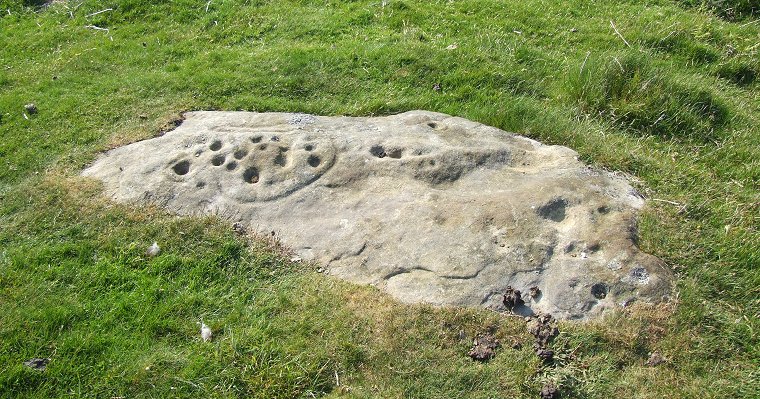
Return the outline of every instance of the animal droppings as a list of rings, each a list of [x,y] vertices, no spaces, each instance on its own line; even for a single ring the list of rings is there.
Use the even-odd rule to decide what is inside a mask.
[[[556,387],[556,386],[550,383],[543,386],[540,392],[540,395],[541,399],[559,399],[560,395],[559,391]]]
[[[500,346],[500,341],[490,334],[483,334],[476,337],[473,343],[473,346],[467,355],[476,361],[485,362],[491,359],[495,356],[495,352]]]
[[[523,306],[524,302],[521,296],[521,292],[512,288],[511,286],[508,286],[505,291],[503,298],[503,303],[505,308],[510,311],[514,311],[516,307]]]

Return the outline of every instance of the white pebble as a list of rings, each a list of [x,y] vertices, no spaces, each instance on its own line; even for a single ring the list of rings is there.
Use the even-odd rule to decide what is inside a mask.
[[[147,249],[146,254],[149,257],[154,257],[160,254],[161,250],[156,241],[151,246]]]
[[[201,331],[200,329],[201,336],[204,342],[207,342],[211,340],[212,336],[212,331],[208,326],[203,323],[201,323]]]

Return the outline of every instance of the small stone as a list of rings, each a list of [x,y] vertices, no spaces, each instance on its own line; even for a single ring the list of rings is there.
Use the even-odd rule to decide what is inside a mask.
[[[572,28],[571,27],[570,32],[574,33],[578,31],[578,29],[576,28]]]
[[[630,306],[635,302],[635,298],[629,298],[619,303],[620,306],[624,308],[626,308]]]
[[[659,352],[655,351],[650,354],[649,358],[645,364],[651,367],[655,367],[666,362],[666,360]]]
[[[536,298],[541,294],[541,290],[536,286],[534,286],[529,289],[529,293],[531,297],[535,299]]]
[[[233,232],[239,235],[245,235],[247,232],[246,226],[239,222],[236,222],[232,224],[232,226]]]
[[[435,91],[439,91],[441,90],[441,86],[440,83],[435,83],[433,86],[433,90]]]
[[[24,107],[25,111],[31,115],[36,114],[38,111],[37,106],[33,103],[29,103],[31,104],[26,104]]]
[[[290,262],[294,263],[298,263],[302,262],[302,258],[298,256],[295,256],[290,258]]]
[[[28,367],[39,371],[44,371],[51,360],[50,358],[33,358],[29,360],[24,362],[23,364]]]
[[[159,255],[161,253],[161,249],[155,241],[146,251],[146,256],[150,257],[154,257]]]
[[[553,384],[549,383],[548,383],[541,389],[540,394],[541,399],[559,399],[560,395],[559,391]]]
[[[202,322],[201,323],[201,330],[200,330],[202,341],[206,342],[210,341],[212,337],[212,330],[206,325]]]

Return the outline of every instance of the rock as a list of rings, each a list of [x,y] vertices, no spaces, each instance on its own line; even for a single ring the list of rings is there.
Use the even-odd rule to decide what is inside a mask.
[[[146,256],[149,257],[153,257],[158,256],[161,252],[161,250],[157,242],[154,242],[146,251]]]
[[[544,386],[540,392],[540,395],[541,399],[559,399],[560,395],[559,391],[553,384],[549,383],[545,385]]]
[[[659,352],[655,351],[656,352],[651,353],[646,363],[645,362],[646,365],[651,367],[655,367],[666,362],[666,360]]]
[[[23,363],[25,366],[39,371],[44,371],[51,360],[50,358],[33,358],[24,362]]]
[[[534,286],[529,289],[529,293],[530,297],[534,299],[538,298],[541,293],[541,292],[539,288],[540,287]]]
[[[234,222],[232,225],[233,232],[238,235],[245,235],[247,234],[247,230],[246,225],[240,222]]]
[[[473,343],[473,346],[468,354],[473,360],[484,362],[492,359],[495,355],[495,350],[500,347],[500,342],[495,337],[490,334],[483,334],[476,337]]]
[[[38,111],[37,107],[34,103],[30,103],[25,105],[24,108],[27,113],[31,115],[36,114]]]
[[[206,325],[202,322],[201,323],[200,334],[203,341],[206,342],[210,341],[212,337],[212,330]]]
[[[541,300],[524,307],[525,315],[547,311],[564,320],[593,318],[633,297],[645,302],[659,302],[669,293],[671,277],[661,261],[638,250],[635,244],[635,217],[645,201],[624,179],[608,172],[592,169],[577,160],[577,154],[566,147],[547,145],[468,120],[432,112],[414,111],[392,116],[371,118],[329,117],[282,113],[214,112],[187,112],[178,127],[162,136],[108,151],[82,173],[103,181],[107,194],[120,201],[157,204],[184,216],[208,213],[241,219],[252,232],[276,231],[278,240],[306,261],[317,261],[330,274],[355,283],[372,284],[406,303],[423,302],[438,305],[482,306],[504,311],[503,294],[508,286],[518,289],[542,286]],[[607,287],[603,296],[591,288],[600,283]]]

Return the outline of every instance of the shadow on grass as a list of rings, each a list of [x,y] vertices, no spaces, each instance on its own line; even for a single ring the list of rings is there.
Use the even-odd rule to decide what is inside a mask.
[[[565,89],[578,104],[582,113],[605,119],[622,130],[641,136],[652,135],[664,138],[704,142],[718,140],[720,131],[729,123],[731,115],[729,107],[710,90],[676,80],[663,71],[652,66],[642,55],[628,54],[619,57],[589,58],[580,67],[569,74]]]
[[[678,0],[679,3],[686,7],[693,8],[699,8],[708,10],[714,13],[721,18],[729,21],[733,21],[760,16],[760,4],[755,0]]]

